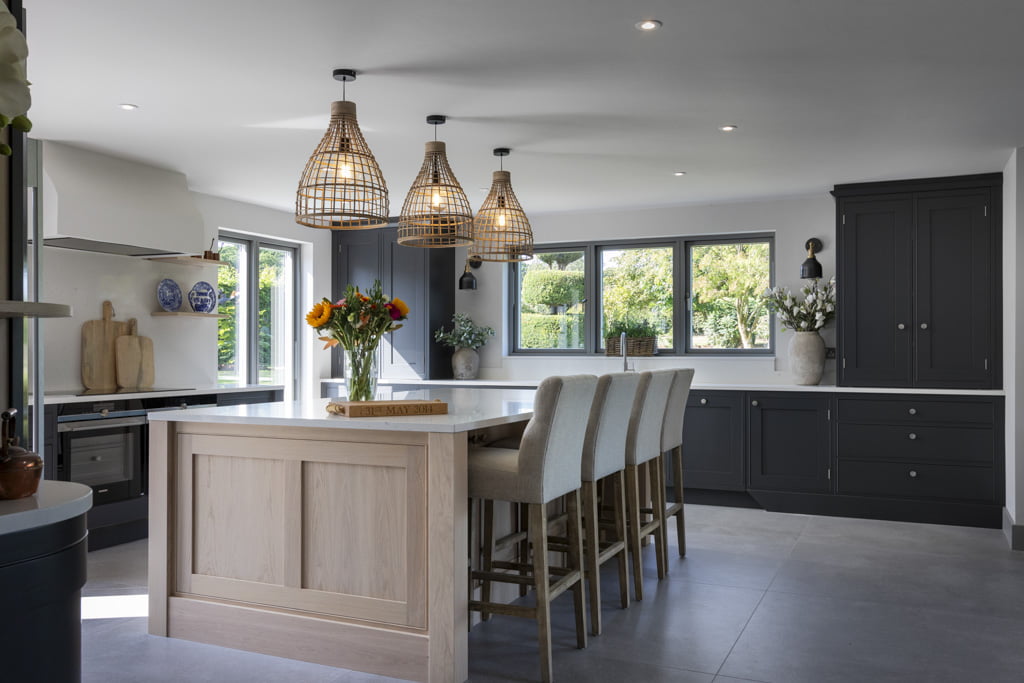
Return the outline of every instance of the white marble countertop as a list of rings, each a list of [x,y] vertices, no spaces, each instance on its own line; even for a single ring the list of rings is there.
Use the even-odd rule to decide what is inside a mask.
[[[714,384],[695,381],[692,386],[693,390],[740,391],[773,392],[822,392],[860,394],[958,395],[979,396],[1005,396],[1005,390],[909,388],[842,387],[834,385],[753,384]],[[537,387],[541,380],[491,380],[487,379],[467,380],[383,379],[378,382],[379,388],[388,386],[463,387],[487,388],[496,387]],[[322,384],[333,384],[344,385],[344,378],[321,379]]]
[[[81,390],[75,389],[47,391],[44,397],[44,405],[110,400],[124,400],[146,398],[169,397],[219,393],[233,393],[249,391],[274,390],[283,390],[284,386],[278,385],[224,384],[195,388],[170,389],[155,391],[133,392],[127,391],[123,392],[103,393],[84,395],[78,395]]]
[[[48,480],[42,480],[35,495],[15,500],[0,500],[0,534],[11,533],[44,526],[70,519],[84,513],[92,507],[92,489],[82,484],[71,482]]]
[[[401,400],[407,399],[442,400],[449,404],[448,415],[433,415],[398,417],[352,418],[328,414],[325,405],[332,399],[323,399],[177,410],[149,414],[149,421],[168,421],[340,428],[452,433],[528,420],[532,415],[534,391],[521,389],[432,387],[419,390],[387,392],[386,399]],[[379,391],[378,398],[386,398]]]

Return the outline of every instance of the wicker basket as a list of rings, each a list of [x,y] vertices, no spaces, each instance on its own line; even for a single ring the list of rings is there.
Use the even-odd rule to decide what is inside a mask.
[[[626,337],[626,352],[628,356],[651,356],[655,354],[656,346],[656,337]],[[622,352],[619,335],[605,338],[606,352],[606,356],[621,356]]]

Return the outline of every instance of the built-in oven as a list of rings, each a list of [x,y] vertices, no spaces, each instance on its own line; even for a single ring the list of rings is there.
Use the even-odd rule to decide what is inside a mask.
[[[95,406],[94,411],[59,415],[57,419],[58,446],[56,474],[58,479],[77,482],[90,486],[93,490],[93,501],[95,506],[145,496],[147,479],[145,454],[148,448],[146,411],[142,408],[121,410]]]

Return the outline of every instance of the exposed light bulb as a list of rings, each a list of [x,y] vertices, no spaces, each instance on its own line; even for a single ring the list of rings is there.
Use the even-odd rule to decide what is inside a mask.
[[[504,214],[499,214],[497,220],[497,225],[503,229],[506,225],[506,215]]]
[[[339,174],[342,179],[351,180],[353,177],[352,167],[347,164],[343,164],[339,170]]]
[[[442,197],[439,192],[435,191],[432,197],[432,203],[433,207],[437,208],[441,207],[442,203]]]

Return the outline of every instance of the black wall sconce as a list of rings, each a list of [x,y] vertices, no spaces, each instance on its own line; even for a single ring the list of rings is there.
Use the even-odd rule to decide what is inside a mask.
[[[800,273],[800,278],[805,279],[817,279],[822,277],[822,267],[815,257],[815,253],[821,251],[823,246],[821,241],[816,238],[810,238],[805,244],[805,249],[807,249],[807,259],[802,263]]]
[[[472,259],[467,259],[464,272],[459,279],[458,286],[460,290],[476,290],[478,286],[477,280],[471,269],[479,268],[483,261]]]

